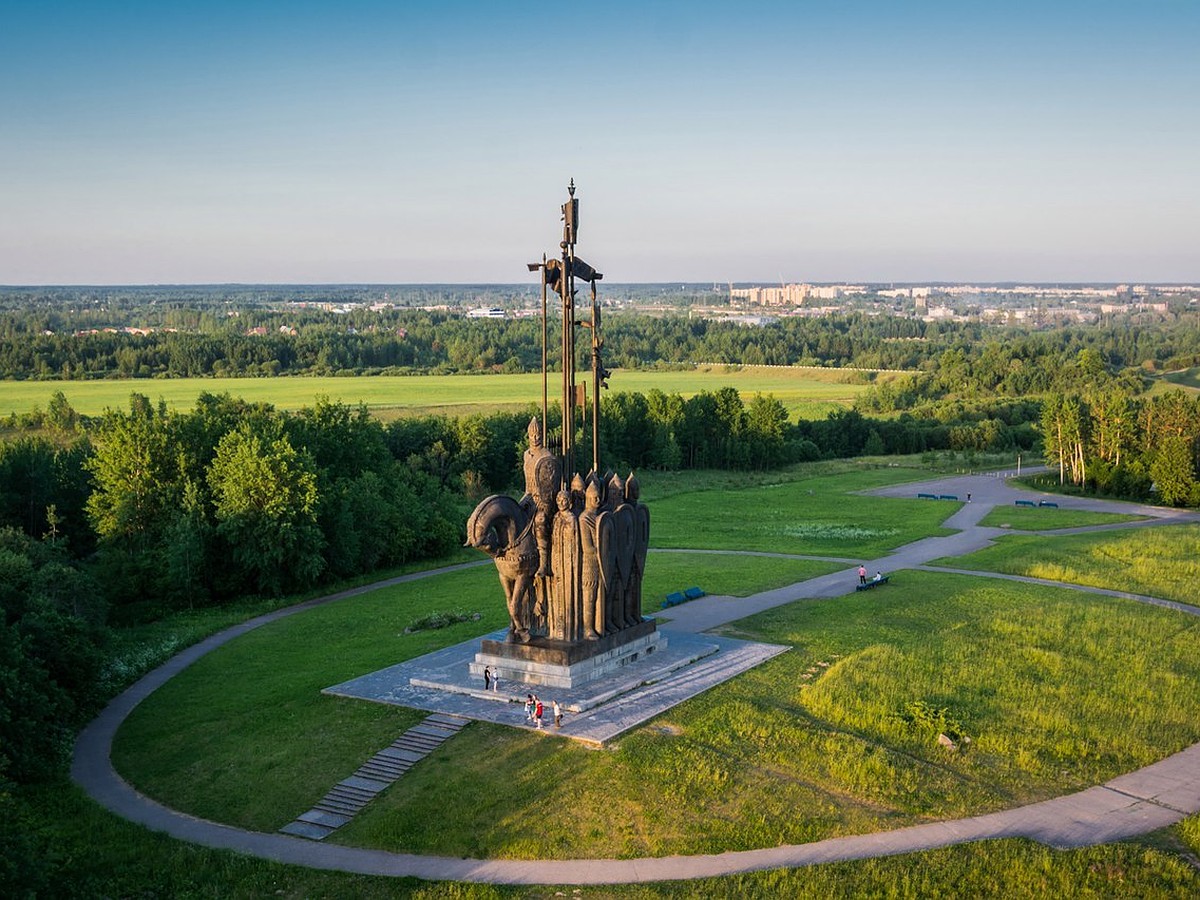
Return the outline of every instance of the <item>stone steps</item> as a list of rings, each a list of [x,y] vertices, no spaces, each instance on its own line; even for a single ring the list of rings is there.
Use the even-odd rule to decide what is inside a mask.
[[[392,744],[380,751],[356,770],[354,774],[335,785],[314,807],[280,829],[284,833],[319,841],[348,822],[377,795],[397,780],[414,765],[464,727],[469,720],[455,716],[436,713],[398,737]]]

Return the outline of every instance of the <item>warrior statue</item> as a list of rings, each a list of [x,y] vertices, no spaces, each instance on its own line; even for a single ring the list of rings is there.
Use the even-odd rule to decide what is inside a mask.
[[[620,630],[635,624],[627,615],[627,589],[632,573],[634,557],[635,523],[633,509],[625,500],[625,487],[619,476],[615,474],[608,481],[607,500],[612,509],[615,567],[607,598],[608,619],[612,630]]]
[[[612,549],[612,524],[609,512],[601,508],[600,501],[601,489],[597,480],[592,479],[586,489],[586,507],[579,517],[579,525],[582,560],[581,578],[582,592],[581,600],[585,639],[596,640],[610,630],[606,606],[608,586],[612,579],[614,564]]]
[[[634,644],[654,636],[655,626],[641,618],[641,592],[648,548],[649,512],[639,501],[639,488],[632,472],[626,480],[600,467],[600,395],[610,374],[603,366],[600,308],[595,285],[603,276],[574,253],[579,219],[572,181],[569,202],[562,207],[564,227],[561,259],[529,264],[529,270],[542,272],[542,415],[531,417],[522,464],[525,494],[520,501],[500,494],[486,497],[467,522],[467,543],[493,557],[511,616],[507,643],[533,643],[531,647],[502,646],[498,657],[550,664],[552,659],[570,659],[570,666],[595,657],[607,664],[607,654],[628,650],[631,659],[654,644]],[[549,347],[547,293],[552,287],[562,300],[561,338],[562,424],[554,450],[547,446]],[[588,393],[576,379],[578,329],[591,331],[591,471],[584,477],[576,472],[583,455],[576,446],[581,407],[587,409]],[[591,286],[591,320],[577,318],[577,281]]]
[[[640,485],[635,475],[631,472],[625,483],[625,494],[626,502],[632,509],[634,522],[633,563],[626,590],[626,619],[631,624],[642,622],[641,609],[642,584],[649,544],[650,514],[646,506],[638,502],[640,497]]]
[[[529,448],[524,452],[523,463],[526,495],[535,507],[534,530],[538,555],[537,575],[543,577],[550,576],[550,553],[551,529],[555,511],[555,498],[561,483],[561,466],[556,456],[543,445],[541,426],[537,418],[532,417],[528,427]]]
[[[583,621],[581,604],[582,564],[579,517],[572,507],[572,497],[569,491],[563,490],[557,496],[558,511],[553,521],[552,538],[552,567],[553,573],[550,609],[548,620],[548,637],[553,640],[575,642],[583,638]]]

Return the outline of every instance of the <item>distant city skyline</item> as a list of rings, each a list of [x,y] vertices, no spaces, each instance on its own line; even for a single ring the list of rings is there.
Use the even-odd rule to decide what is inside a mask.
[[[426,8],[373,2],[273,4],[217,1],[205,5],[21,3],[6,11],[0,60],[0,284],[521,284],[527,263],[557,248],[557,209],[574,177],[582,207],[579,253],[616,282],[1195,283],[1200,280],[1200,54],[1200,4],[1194,2],[916,3],[610,3],[594,10],[535,3],[511,7],[454,0]]]

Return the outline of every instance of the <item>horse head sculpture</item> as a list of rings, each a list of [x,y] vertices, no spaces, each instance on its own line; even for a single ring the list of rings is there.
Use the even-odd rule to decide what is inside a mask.
[[[480,550],[493,558],[505,595],[510,618],[509,640],[527,642],[530,638],[533,578],[538,569],[539,555],[532,525],[536,509],[531,500],[517,501],[505,495],[492,495],[482,500],[468,519],[466,545]]]

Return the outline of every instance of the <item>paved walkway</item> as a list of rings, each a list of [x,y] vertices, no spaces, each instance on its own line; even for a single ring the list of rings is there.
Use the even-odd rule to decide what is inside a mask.
[[[783,867],[901,854],[991,838],[1025,837],[1059,848],[1093,845],[1145,834],[1200,811],[1200,743],[1150,766],[1071,795],[987,815],[796,845],[708,855],[617,860],[476,860],[402,854],[325,844],[285,835],[245,831],[176,812],[145,797],[121,779],[108,758],[116,730],[135,705],[201,655],[259,625],[334,600],[375,589],[374,585],[302,604],[238,625],[184,651],[117,697],[78,737],[71,777],[96,801],[118,815],[186,841],[314,868],[427,879],[514,884],[602,884],[692,879]],[[973,496],[944,523],[961,533],[917,541],[867,565],[890,572],[982,548],[1011,530],[984,528],[977,524],[991,507],[1038,494],[1011,487],[1000,477],[964,476],[893,487],[874,492],[886,496],[913,496],[919,492]],[[707,597],[663,612],[675,630],[697,632],[736,620],[760,610],[807,598],[840,596],[854,590],[856,565],[844,571],[747,598]],[[1200,515],[1136,504],[1058,497],[1062,507],[1147,515],[1153,521],[1129,523],[1126,527],[1200,521]],[[1154,598],[1016,576],[953,570],[983,577],[1010,578],[1157,603],[1200,616],[1200,609]],[[441,574],[440,570],[389,580],[393,583]],[[1103,530],[1109,525],[1069,531]]]

